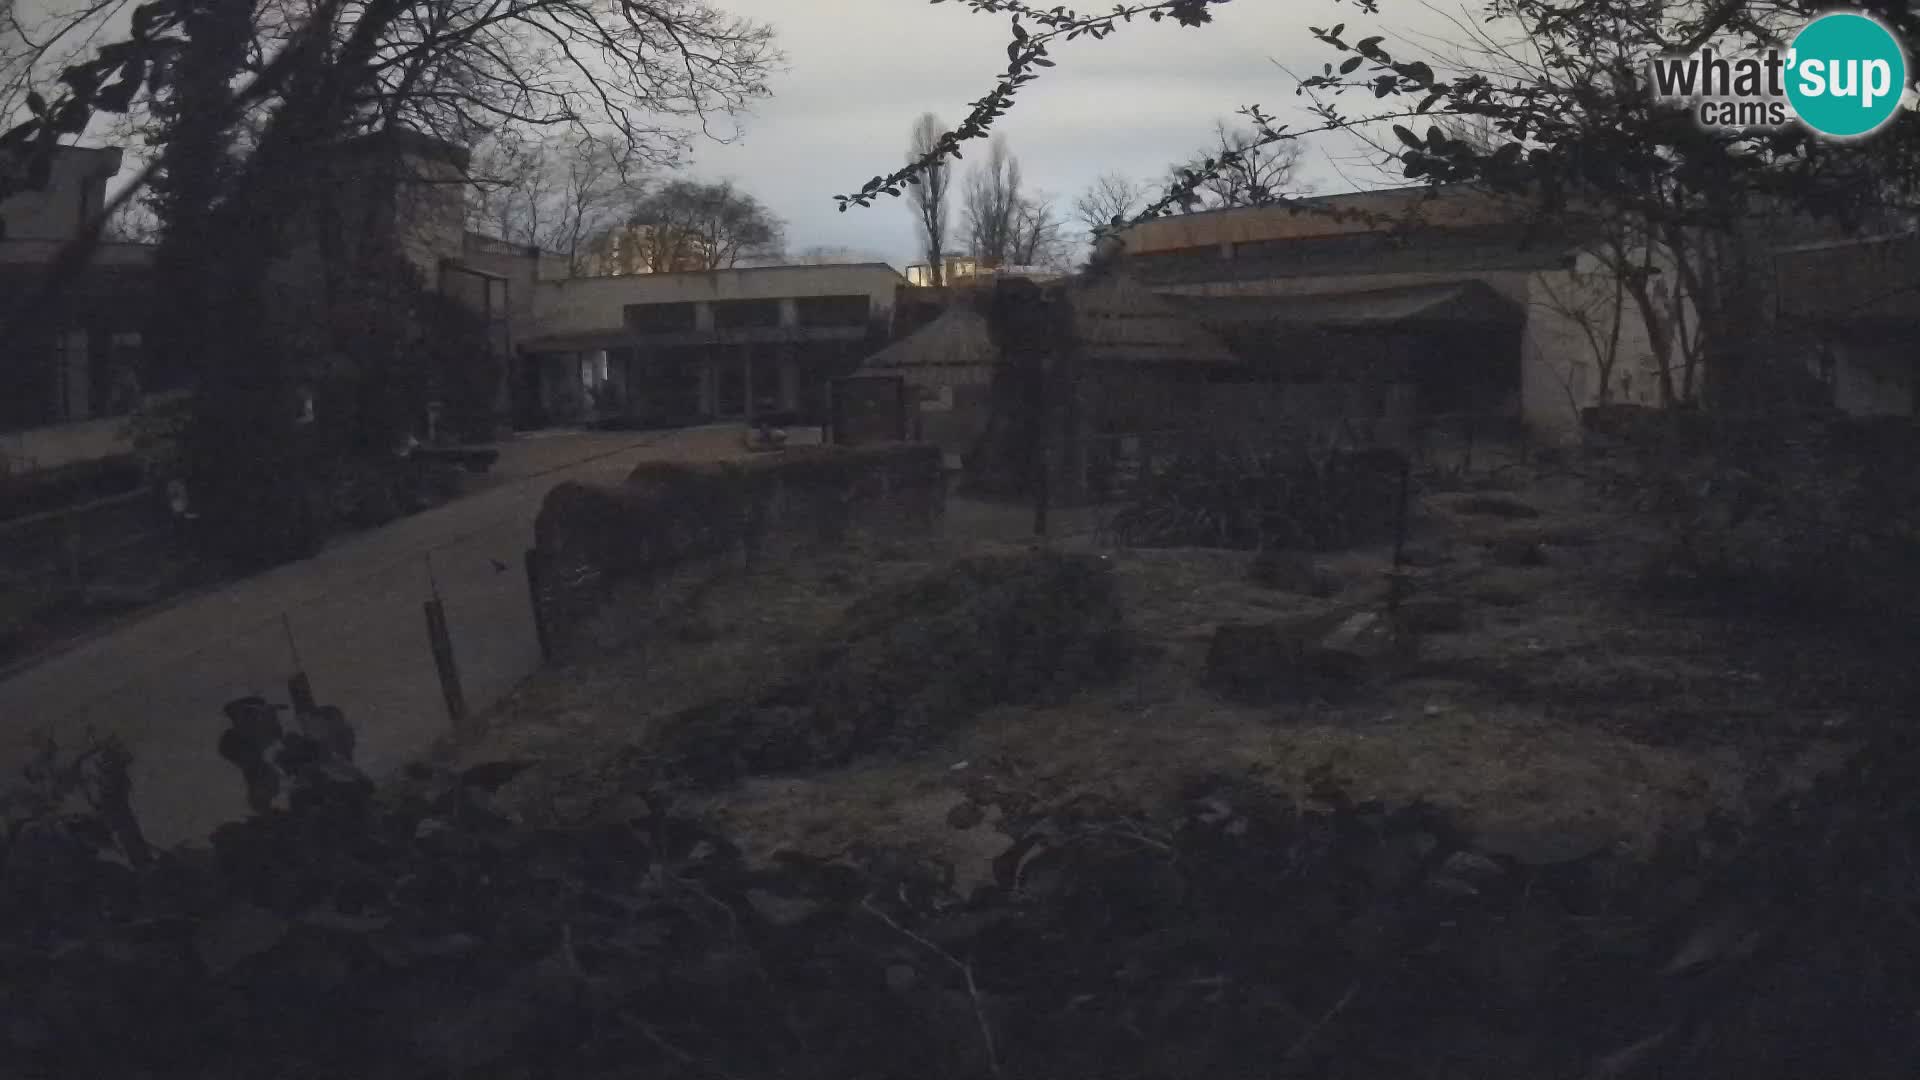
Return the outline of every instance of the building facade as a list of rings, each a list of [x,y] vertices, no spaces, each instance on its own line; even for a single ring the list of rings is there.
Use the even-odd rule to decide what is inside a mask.
[[[1579,436],[1581,409],[1600,401],[1603,368],[1610,401],[1654,403],[1662,357],[1656,356],[1651,337],[1632,303],[1613,302],[1612,277],[1569,237],[1539,234],[1524,222],[1524,208],[1507,199],[1463,188],[1385,190],[1301,201],[1291,205],[1201,212],[1142,222],[1119,236],[1129,274],[1158,293],[1194,297],[1266,297],[1288,312],[1303,351],[1328,335],[1390,337],[1415,357],[1424,398],[1417,407],[1429,415],[1467,408],[1511,415],[1544,441],[1569,441]],[[1503,320],[1478,330],[1472,320],[1424,318],[1393,315],[1420,295],[1477,282],[1524,314],[1516,327]],[[1454,372],[1477,383],[1471,396],[1448,391]],[[1504,394],[1488,395],[1487,371],[1502,371]]]
[[[119,149],[62,148],[55,158],[47,186],[0,201],[0,322],[7,326],[8,339],[0,343],[0,450],[10,471],[27,471],[105,456],[125,450],[121,419],[151,386],[142,386],[142,341],[151,293],[153,248],[143,244],[99,243],[87,264],[56,288],[48,288],[48,275],[63,251],[104,208],[107,185],[122,166]]]
[[[543,281],[535,285],[532,330],[518,343],[542,418],[550,423],[619,417],[648,425],[711,419],[745,419],[771,413],[799,414],[818,423],[827,414],[830,379],[849,373],[889,333],[895,294],[905,279],[885,263],[768,267]]]

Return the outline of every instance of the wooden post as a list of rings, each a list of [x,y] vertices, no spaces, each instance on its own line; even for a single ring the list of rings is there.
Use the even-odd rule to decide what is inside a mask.
[[[454,737],[462,741],[470,736],[468,713],[461,686],[442,602],[437,594],[423,603],[430,645],[438,674]]]
[[[295,671],[287,681],[289,697],[296,717],[304,717],[316,711],[317,704],[312,692],[309,679],[305,671]]]
[[[1035,421],[1037,429],[1033,456],[1035,495],[1034,536],[1044,538],[1048,535],[1049,516],[1051,497],[1051,449],[1052,439],[1050,378],[1053,361],[1050,354],[1038,358],[1038,372],[1035,378]]]
[[[544,663],[552,664],[553,652],[541,592],[543,583],[539,553],[536,548],[528,548],[523,556],[534,628]]]

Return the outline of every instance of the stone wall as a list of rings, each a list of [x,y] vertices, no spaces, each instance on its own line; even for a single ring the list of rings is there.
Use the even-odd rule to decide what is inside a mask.
[[[651,463],[639,465],[620,488],[565,482],[549,492],[535,524],[536,547],[530,556],[536,621],[550,659],[572,660],[617,646],[626,635],[621,626],[644,625],[720,575],[752,571],[766,563],[835,549],[861,538],[922,536],[937,528],[945,505],[945,475],[937,446],[898,443],[858,447],[804,447],[737,462],[695,464]]]

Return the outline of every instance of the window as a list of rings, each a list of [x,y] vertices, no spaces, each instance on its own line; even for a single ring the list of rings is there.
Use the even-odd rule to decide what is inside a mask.
[[[730,301],[717,301],[712,304],[714,328],[721,329],[775,328],[781,325],[781,306],[779,300],[734,300]]]
[[[869,319],[870,298],[863,294],[802,297],[796,302],[799,325],[811,327],[863,327]]]
[[[624,309],[624,316],[627,327],[633,331],[645,333],[676,333],[693,331],[697,328],[696,305],[690,302],[675,303],[628,304]]]

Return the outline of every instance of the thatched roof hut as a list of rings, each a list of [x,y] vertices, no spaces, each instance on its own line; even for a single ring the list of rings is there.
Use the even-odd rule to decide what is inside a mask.
[[[989,367],[998,361],[998,353],[990,335],[987,317],[969,304],[953,304],[931,322],[910,334],[892,343],[867,359],[862,366],[873,369]]]
[[[1196,368],[1231,368],[1245,366],[1223,339],[1181,310],[1174,302],[1122,274],[1077,281],[1066,288],[1065,298],[1072,308],[1072,327],[1083,369],[1156,365],[1178,365]]]

